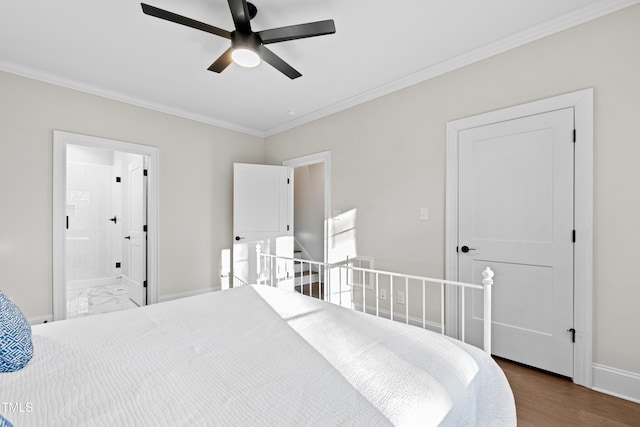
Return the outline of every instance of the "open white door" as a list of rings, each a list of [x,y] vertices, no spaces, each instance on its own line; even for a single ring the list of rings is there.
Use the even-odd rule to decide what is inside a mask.
[[[146,180],[143,156],[131,155],[130,160],[126,169],[128,173],[127,186],[127,218],[124,223],[127,228],[125,238],[125,249],[128,254],[123,279],[128,288],[129,298],[139,306],[146,305],[146,259],[147,255],[146,228]]]
[[[234,284],[254,284],[260,282],[256,251],[258,243],[262,253],[273,254],[284,257],[293,257],[292,193],[293,183],[292,168],[277,166],[235,163],[234,168],[234,215],[233,272]],[[279,279],[293,277],[293,266],[288,263],[274,263],[275,268],[272,272]],[[293,280],[281,282],[284,287],[289,282],[293,290]]]

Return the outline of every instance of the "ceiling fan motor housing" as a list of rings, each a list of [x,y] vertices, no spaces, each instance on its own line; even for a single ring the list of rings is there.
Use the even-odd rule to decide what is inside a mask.
[[[233,31],[231,34],[231,45],[233,49],[238,49],[240,48],[249,49],[259,54],[262,41],[259,36],[255,33],[242,33],[238,31]]]

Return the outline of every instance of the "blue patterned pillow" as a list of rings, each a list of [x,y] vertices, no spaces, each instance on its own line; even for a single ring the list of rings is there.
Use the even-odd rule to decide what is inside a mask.
[[[31,327],[27,320],[19,309],[0,291],[0,372],[13,372],[21,369],[28,363],[32,356],[33,350],[31,335]]]
[[[13,427],[13,425],[5,418],[1,415],[0,416],[0,427]]]

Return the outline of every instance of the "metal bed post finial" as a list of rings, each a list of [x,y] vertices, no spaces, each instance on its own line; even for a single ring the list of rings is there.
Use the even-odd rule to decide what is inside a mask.
[[[495,274],[488,265],[482,273],[483,278],[482,282],[484,289],[484,332],[483,336],[484,346],[484,351],[491,354],[491,328],[492,324],[491,313],[492,308],[491,306],[493,278]]]

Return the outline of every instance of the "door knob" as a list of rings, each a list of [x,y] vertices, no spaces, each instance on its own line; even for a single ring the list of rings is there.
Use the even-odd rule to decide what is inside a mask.
[[[467,245],[461,247],[461,251],[464,253],[468,253],[470,251],[474,251],[477,249],[473,248],[468,248],[470,247],[466,246]]]
[[[130,240],[131,238],[131,236],[127,236],[123,238],[126,239]]]
[[[115,223],[113,224],[117,224],[117,218],[115,215],[114,217],[109,219],[109,221],[111,221]]]
[[[244,237],[237,236],[236,235],[235,240],[238,241],[242,239],[244,239]]]

